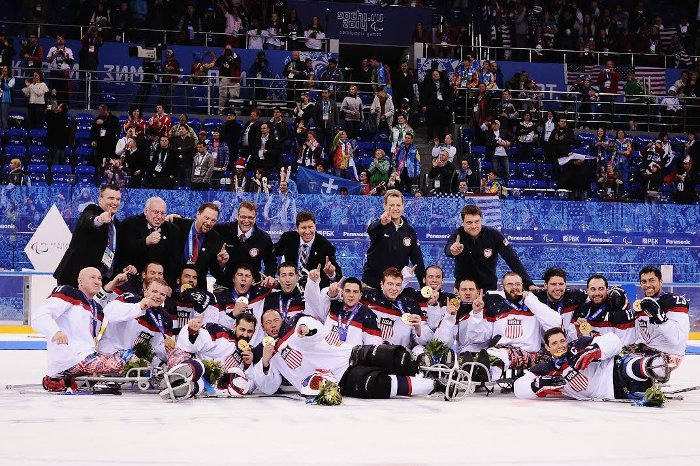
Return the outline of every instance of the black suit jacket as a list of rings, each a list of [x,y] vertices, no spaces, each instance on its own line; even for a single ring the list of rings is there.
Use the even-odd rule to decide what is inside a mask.
[[[222,277],[216,281],[219,285],[230,288],[236,268],[239,264],[247,264],[252,267],[255,281],[260,281],[260,272],[264,264],[264,273],[269,276],[276,276],[277,261],[273,251],[273,243],[268,233],[262,230],[256,225],[250,237],[242,245],[238,233],[238,222],[216,224],[215,229],[222,237],[227,246],[227,251],[230,257],[222,272]]]
[[[139,271],[143,271],[145,264],[149,262],[158,262],[164,267],[165,279],[173,287],[179,275],[183,249],[179,247],[181,234],[179,228],[173,223],[165,222],[160,226],[161,240],[156,244],[146,246],[146,237],[152,233],[143,213],[125,219],[121,224],[118,239],[117,269],[121,270],[128,265],[134,265]]]
[[[68,248],[53,275],[57,280],[59,284],[67,284],[77,287],[77,280],[79,272],[86,267],[95,267],[102,270],[102,258],[108,242],[108,223],[98,227],[94,227],[94,219],[105,211],[96,204],[90,204],[82,212],[75,226]],[[120,237],[120,224],[116,217],[113,221],[117,229],[117,245]],[[102,276],[103,282],[106,282],[113,277]],[[118,271],[116,264],[113,268],[114,274]]]
[[[223,244],[222,237],[213,229],[205,235],[204,242],[198,255],[197,261],[194,265],[198,275],[198,288],[203,289],[207,289],[206,282],[206,278],[208,271],[219,280],[222,272],[217,260],[217,256]],[[180,231],[180,240],[176,246],[180,252],[181,259],[178,274],[180,270],[187,262],[190,257],[184,258],[184,250],[194,219],[176,218],[173,221]]]
[[[342,276],[342,270],[336,259],[336,248],[331,242],[320,234],[316,233],[312,245],[306,267],[307,271],[316,268],[320,263],[321,267],[321,288],[329,285],[331,280],[323,271],[327,257],[336,268],[334,280],[339,280]],[[292,263],[296,265],[299,259],[300,236],[297,231],[289,231],[282,234],[280,238],[274,246],[274,253],[276,257],[284,256],[284,261]]]

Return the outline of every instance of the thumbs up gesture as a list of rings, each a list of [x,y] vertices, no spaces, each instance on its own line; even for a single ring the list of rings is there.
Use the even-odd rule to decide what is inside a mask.
[[[226,249],[226,243],[224,243],[221,249],[217,255],[217,262],[218,260],[220,266],[225,266],[229,260],[230,257]]]
[[[106,210],[99,215],[99,218],[102,224],[106,224],[111,222],[114,214],[111,210]]]
[[[308,279],[317,283],[320,282],[321,265],[319,264],[316,268],[309,271],[308,275]]]
[[[335,276],[336,271],[336,267],[331,263],[327,255],[326,258],[325,264],[323,270],[326,275],[330,278],[333,279]]]
[[[158,243],[161,239],[161,237],[160,228],[155,228],[145,239],[146,245],[153,245]]]
[[[450,246],[449,250],[452,256],[456,256],[462,253],[464,249],[464,245],[461,242],[460,236],[458,235],[457,234],[455,242]]]

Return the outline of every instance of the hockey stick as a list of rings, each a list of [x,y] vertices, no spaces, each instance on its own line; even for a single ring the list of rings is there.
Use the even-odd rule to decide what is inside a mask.
[[[18,384],[14,385],[8,384],[9,385],[5,385],[5,389],[8,390],[19,390],[27,388],[43,388],[42,384]]]
[[[687,392],[698,390],[700,390],[700,386],[690,386],[692,387],[688,387],[680,389],[665,391],[664,390],[664,394],[669,395],[670,395]]]

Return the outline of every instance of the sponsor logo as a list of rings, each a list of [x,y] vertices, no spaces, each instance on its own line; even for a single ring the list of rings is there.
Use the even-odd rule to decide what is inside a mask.
[[[598,237],[588,236],[587,239],[588,243],[601,244],[612,244],[613,242],[612,238],[606,237]]]
[[[624,237],[622,240],[623,244],[627,245],[632,244],[633,244],[633,240],[628,238],[629,237]]]
[[[342,234],[342,236],[347,237],[368,237],[368,234],[363,232],[348,232],[344,231]]]
[[[580,237],[577,235],[564,235],[563,237],[563,241],[566,242],[571,242],[576,243],[580,242]]]
[[[658,238],[642,238],[642,244],[645,245],[658,245],[659,243],[659,242]]]
[[[528,235],[526,236],[516,236],[508,235],[508,236],[503,242],[504,246],[508,246],[510,240],[511,241],[533,241],[534,239],[533,237]]]
[[[689,240],[681,240],[665,239],[665,244],[668,245],[687,245],[687,246],[691,245],[691,241]]]
[[[333,230],[316,230],[318,231],[316,232],[325,237],[334,237],[335,235],[335,231]]]
[[[549,243],[553,242],[554,240],[554,239],[551,235],[547,234],[544,234],[542,237],[544,242]]]
[[[448,239],[450,235],[448,234],[443,234],[445,235],[440,234],[436,234],[426,233],[426,239]]]

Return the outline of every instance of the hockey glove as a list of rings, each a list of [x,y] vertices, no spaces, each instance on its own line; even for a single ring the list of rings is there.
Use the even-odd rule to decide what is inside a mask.
[[[643,312],[647,315],[652,323],[657,324],[662,324],[668,320],[666,313],[662,311],[657,301],[650,297],[643,297],[639,302],[639,306]]]
[[[611,312],[612,311],[622,310],[628,307],[627,297],[625,291],[620,286],[614,286],[609,289],[608,296],[608,300],[610,307]]]
[[[595,361],[599,361],[602,356],[601,350],[597,344],[593,344],[588,346],[582,351],[578,354],[578,358],[574,365],[575,369],[579,370],[583,370],[587,368],[591,363]]]
[[[554,375],[555,376],[548,375],[544,375],[535,378],[531,383],[531,387],[533,391],[538,397],[543,398],[549,395],[557,396],[560,395],[562,390],[566,383],[562,376]]]
[[[199,314],[203,313],[207,308],[211,304],[216,302],[215,298],[212,294],[207,291],[194,288],[189,288],[182,293],[182,297],[183,301],[192,303],[195,311]]]

